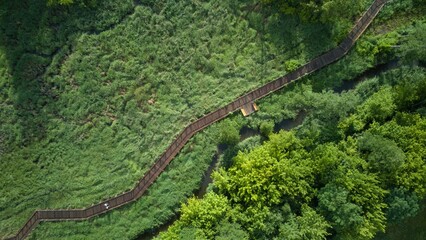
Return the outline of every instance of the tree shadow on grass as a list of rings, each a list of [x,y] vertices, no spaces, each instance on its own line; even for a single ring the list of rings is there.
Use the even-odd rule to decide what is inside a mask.
[[[53,57],[65,58],[70,51],[73,40],[83,33],[97,34],[107,29],[111,29],[134,11],[134,3],[130,0],[125,0],[119,3],[115,1],[82,0],[77,4],[69,6],[47,6],[46,0],[22,0],[18,1],[0,1],[0,54],[7,63],[0,62],[0,66],[8,66],[8,74],[0,77],[0,86],[7,86],[0,90],[0,94],[8,96],[7,101],[14,107],[14,116],[9,116],[17,127],[19,132],[10,131],[5,134],[16,135],[15,140],[19,145],[24,146],[36,140],[42,139],[46,133],[46,126],[52,114],[57,93],[55,93],[56,83],[50,80],[46,73],[47,68],[53,69],[50,74],[59,72],[60,66],[52,66]],[[93,5],[82,4],[89,1]],[[0,120],[1,124],[7,120]]]
[[[328,50],[332,49],[335,45],[332,32],[333,28],[332,24],[325,24],[317,22],[305,22],[301,20],[296,16],[282,14],[275,9],[265,7],[250,11],[247,16],[251,26],[261,34],[261,41],[270,44],[275,50],[275,52],[265,52],[265,61],[267,61],[278,57],[283,59],[284,61],[292,59],[298,59],[307,61],[311,58],[315,57]]]
[[[46,47],[47,43],[39,44],[47,39],[40,38],[47,33],[40,32],[49,27],[44,25],[47,10],[45,4],[40,3],[43,1],[27,1],[2,1],[0,4],[0,44],[6,59],[10,76],[6,76],[9,88],[8,91],[9,99],[15,110],[15,116],[7,116],[10,117],[15,117],[15,124],[20,125],[20,140],[21,144],[26,145],[30,140],[44,135],[44,124],[46,117],[42,110],[49,100],[49,98],[44,92],[48,88],[41,77],[50,61],[50,55],[54,50],[55,46]]]
[[[266,27],[266,33],[269,37],[270,41],[279,49],[281,49],[283,55],[290,57],[291,55],[302,56],[307,60],[319,55],[324,52],[333,48],[333,41],[331,31],[331,26],[329,25],[318,23],[307,23],[302,21],[296,17],[279,14],[276,14],[270,18]]]

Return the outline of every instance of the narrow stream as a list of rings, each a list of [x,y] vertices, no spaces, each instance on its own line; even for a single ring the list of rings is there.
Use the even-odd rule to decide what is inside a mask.
[[[246,127],[248,126],[243,126],[239,132],[240,136],[240,142],[246,139],[256,135],[260,135],[260,131],[258,130],[257,130],[250,128]]]
[[[389,62],[385,64],[378,65],[375,67],[364,72],[364,73],[350,81],[346,81],[339,87],[333,90],[337,93],[353,89],[359,83],[367,79],[378,75],[381,73],[391,69],[397,67],[399,61],[395,60]],[[219,157],[223,152],[222,147],[218,147],[217,153],[214,155],[210,165],[206,171],[201,181],[200,188],[196,191],[194,193],[197,198],[203,198],[206,192],[209,185],[212,181],[211,175],[213,171],[216,167],[218,163]],[[303,111],[298,113],[295,119],[286,119],[274,125],[274,132],[278,132],[282,129],[286,130],[290,130],[302,124],[304,120],[308,113]],[[147,231],[135,239],[140,240],[147,240],[152,239],[157,236],[161,232],[167,230],[169,226],[173,224],[178,218],[178,213],[168,221],[159,227],[151,231]],[[245,126],[240,130],[240,141],[260,134],[259,130],[252,129]],[[426,210],[424,213],[423,218],[426,217]]]
[[[207,189],[210,183],[212,183],[212,179],[211,175],[213,171],[216,167],[219,159],[219,157],[222,153],[222,150],[219,148],[217,153],[215,154],[211,163],[204,175],[201,183],[200,188],[196,193],[195,196],[197,196],[199,198],[203,198],[207,191]]]
[[[157,236],[160,232],[167,231],[168,227],[174,223],[175,221],[179,219],[179,214],[175,214],[177,215],[172,216],[168,221],[157,228],[149,230],[146,231],[135,238],[135,240],[150,240]]]
[[[295,119],[286,119],[274,125],[274,132],[279,132],[280,130],[284,130],[288,131],[302,124],[304,120],[308,113],[304,111],[302,111],[298,113]]]
[[[344,81],[341,86],[334,89],[335,93],[341,93],[348,90],[354,89],[356,85],[365,80],[376,76],[383,72],[390,70],[397,67],[398,65],[398,60],[393,60],[387,63],[378,65],[366,71],[357,77],[355,78],[350,81]]]

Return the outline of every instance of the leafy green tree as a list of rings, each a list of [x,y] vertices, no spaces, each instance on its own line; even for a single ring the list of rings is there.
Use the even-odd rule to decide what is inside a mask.
[[[393,222],[415,214],[418,208],[417,192],[421,193],[424,189],[420,187],[424,178],[425,163],[422,159],[425,153],[424,120],[419,115],[407,114],[396,114],[391,121],[383,123],[373,122],[368,129],[358,136],[349,136],[341,142],[321,144],[311,152],[306,151],[306,141],[297,138],[293,132],[282,131],[277,134],[271,134],[269,140],[247,152],[240,152],[235,158],[234,164],[226,171],[222,169],[214,173],[214,185],[220,196],[226,196],[227,202],[216,205],[223,205],[226,211],[206,205],[207,211],[203,209],[202,200],[191,200],[191,213],[201,212],[203,216],[192,214],[184,219],[196,219],[184,222],[180,220],[169,231],[175,231],[175,235],[164,235],[178,238],[186,231],[194,238],[247,239],[325,239],[330,231],[336,239],[372,239],[378,231],[384,231],[387,216]],[[382,177],[392,171],[397,176],[391,183]],[[310,206],[313,194],[317,190],[318,208]],[[207,212],[219,212],[221,217],[210,216]],[[419,167],[416,171],[406,165],[409,163]],[[386,190],[396,184],[402,186],[390,191]],[[400,182],[403,176],[409,176],[404,182]],[[319,189],[314,186],[325,186]],[[196,205],[192,201],[199,201]]]
[[[228,119],[226,119],[221,123],[219,135],[219,143],[220,143],[232,146],[238,143],[240,139],[239,130],[238,130],[235,122]]]
[[[282,202],[284,197],[290,199],[306,200],[312,198],[312,190],[310,186],[312,179],[310,168],[306,165],[309,161],[307,152],[301,146],[300,140],[297,139],[292,132],[282,132],[270,135],[270,141],[248,153],[239,153],[234,159],[234,164],[226,173],[223,169],[213,174],[215,184],[221,193],[228,195],[232,201],[258,207],[269,206]]]
[[[379,122],[383,122],[391,117],[395,112],[397,106],[394,100],[394,95],[392,87],[384,87],[370,97],[361,105],[357,108],[355,113],[350,116],[339,123],[339,127],[342,131],[348,135],[364,130],[368,125],[375,121]]]
[[[278,239],[299,240],[315,240],[326,239],[327,236],[331,234],[326,230],[332,226],[327,222],[323,216],[319,214],[313,209],[306,205],[302,205],[301,216],[296,216],[292,214],[289,220],[280,227],[279,232]]]
[[[173,239],[186,240],[201,240],[206,239],[206,237],[204,233],[201,229],[194,227],[190,226],[188,227],[183,227],[180,231],[176,236],[171,237],[166,234],[160,238],[164,239],[168,239],[173,240]]]
[[[399,55],[403,57],[406,62],[421,61],[426,61],[426,47],[424,41],[426,38],[426,22],[416,22],[414,27],[409,31],[407,36],[403,40],[401,46]]]
[[[328,181],[323,189],[320,190],[319,197],[319,206],[336,231],[338,235],[347,238],[355,238],[355,236],[368,239],[372,238],[379,231],[384,231],[386,217],[384,213],[386,206],[384,202],[384,197],[387,191],[381,187],[380,179],[375,174],[368,172],[368,163],[358,154],[357,140],[349,136],[346,140],[338,144],[337,147],[329,146],[321,150],[317,155],[320,160],[319,169],[329,170],[324,174],[329,174]],[[328,158],[332,159],[328,161],[322,159]]]
[[[217,224],[219,220],[223,218],[229,210],[229,204],[227,199],[223,196],[212,193],[207,193],[201,202],[194,198],[190,198],[187,204],[183,205],[180,220],[183,222],[189,223],[195,227],[203,229],[210,235],[210,230]]]
[[[210,192],[208,192],[201,201],[194,197],[188,199],[188,203],[182,205],[180,219],[174,224],[170,228],[167,232],[161,235],[161,239],[178,239],[184,229],[191,230],[186,227],[192,227],[192,233],[199,237],[204,236],[211,239],[217,232],[217,226],[222,219],[226,219],[227,215],[230,210],[229,202],[226,197]]]
[[[332,143],[329,143],[320,145],[313,151],[311,155],[314,163],[314,168],[317,173],[318,184],[324,185],[334,180],[335,177],[333,173],[338,169],[341,164],[345,162],[346,155],[340,150],[336,144]]]
[[[386,220],[384,211],[387,206],[384,202],[384,197],[387,191],[382,188],[378,179],[375,175],[367,172],[362,172],[356,169],[349,169],[343,172],[342,176],[335,180],[345,187],[349,192],[348,199],[353,203],[361,207],[362,211],[363,221],[357,231],[351,231],[355,233],[364,238],[373,238],[378,231],[384,232]]]
[[[349,196],[349,192],[344,188],[333,183],[330,183],[320,190],[318,195],[319,203],[319,208],[325,215],[330,222],[333,227],[339,235],[350,236],[357,235],[357,231],[360,227],[363,222],[362,212],[362,208],[354,203],[350,202]]]
[[[393,140],[404,153],[406,157],[405,161],[395,176],[397,184],[398,185],[415,192],[419,196],[423,196],[426,192],[426,164],[424,160],[426,157],[426,130],[425,132],[426,119],[417,114],[398,113],[394,119],[382,125],[374,124],[371,127],[371,132],[374,133],[379,134],[389,139]]]
[[[273,132],[274,124],[273,122],[268,121],[266,122],[262,122],[260,125],[259,129],[262,135],[266,137],[267,137]]]
[[[411,111],[421,106],[425,106],[426,96],[426,75],[425,71],[420,68],[405,68],[395,73],[399,75],[397,78],[397,82],[392,84],[397,84],[395,87],[395,102],[397,103],[399,111]]]
[[[417,196],[415,192],[411,192],[401,187],[402,188],[393,189],[390,194],[386,199],[386,201],[388,204],[388,208],[386,212],[387,217],[389,221],[393,223],[401,221],[409,217],[415,216],[419,209],[419,203],[420,199]]]
[[[244,228],[249,234],[251,239],[271,239],[276,234],[279,227],[284,221],[284,215],[288,213],[283,213],[274,207],[262,206],[263,207],[245,205],[243,204],[234,204],[239,210],[239,216],[238,214],[239,221]]]
[[[241,225],[237,223],[232,223],[226,220],[222,220],[224,221],[221,221],[217,229],[218,229],[218,235],[214,238],[217,240],[247,240],[249,239],[249,235],[246,231],[242,229]]]
[[[320,17],[322,22],[335,22],[342,21],[342,17],[343,18],[351,19],[349,18],[364,10],[363,7],[365,7],[368,1],[364,0],[355,1],[345,0],[321,0],[321,9],[320,7],[321,15]]]
[[[403,151],[397,146],[395,142],[377,135],[374,135],[368,132],[364,133],[362,137],[358,138],[358,143],[360,150],[366,154],[366,158],[369,164],[373,171],[385,175],[385,179],[394,177],[394,173],[401,167],[405,160],[405,155]]]

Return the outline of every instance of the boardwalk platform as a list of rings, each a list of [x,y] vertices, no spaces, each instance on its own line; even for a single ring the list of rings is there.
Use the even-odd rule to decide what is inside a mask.
[[[257,107],[256,103],[252,102],[253,103],[248,103],[244,105],[241,107],[241,111],[242,113],[245,117],[248,116],[254,112],[259,110],[258,105]]]
[[[78,209],[36,210],[17,234],[8,239],[21,240],[28,236],[32,230],[41,222],[48,221],[54,221],[85,220],[112,210],[131,202],[135,201],[141,197],[189,140],[194,135],[206,127],[224,118],[234,111],[240,109],[244,116],[248,116],[252,113],[258,110],[258,108],[254,101],[280,89],[291,82],[295,81],[305,75],[313,72],[345,56],[355,43],[358,38],[360,37],[383,7],[387,0],[374,0],[374,2],[357,22],[345,40],[337,47],[305,64],[294,71],[264,85],[250,92],[225,106],[214,111],[198,119],[186,127],[174,140],[139,181],[135,187],[127,192],[118,195],[86,208]]]

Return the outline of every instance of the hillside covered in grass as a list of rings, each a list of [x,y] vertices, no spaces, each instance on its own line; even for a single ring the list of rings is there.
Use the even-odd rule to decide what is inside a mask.
[[[0,2],[0,165],[2,172],[0,179],[0,236],[7,236],[15,233],[35,209],[84,207],[130,189],[168,145],[176,134],[194,119],[234,99],[242,93],[282,75],[336,45],[348,31],[353,22],[370,2],[364,0],[358,9],[342,19],[345,23],[338,26],[334,22],[306,21],[295,15],[278,12],[272,7],[255,1],[84,1],[70,5],[48,5],[42,0]],[[180,203],[195,189],[216,150],[221,126],[213,126],[194,138],[160,178],[146,196],[136,203],[87,222],[50,223],[42,224],[31,236],[36,239],[83,238],[129,239],[164,222],[177,211]],[[415,2],[403,1],[385,9],[374,29],[349,57],[315,75],[312,80],[313,88],[320,91],[348,79],[373,66],[397,56],[390,46],[399,42],[406,26],[421,13],[412,7]],[[296,109],[287,110],[278,105],[262,110],[271,117],[260,114],[259,119],[248,125],[256,128],[263,122],[276,122],[295,115]]]
[[[308,33],[322,30],[309,25],[299,27],[300,38],[287,38],[294,42],[292,47],[265,41],[267,33],[258,31],[263,20],[261,13],[242,9],[256,7],[249,3],[213,1],[207,2],[174,1],[137,3],[117,1],[103,1],[91,6],[46,7],[44,1],[2,2],[2,75],[1,147],[2,169],[9,174],[2,174],[2,220],[8,233],[17,229],[35,208],[54,208],[83,207],[126,190],[133,186],[177,133],[192,120],[214,108],[225,104],[244,92],[280,74],[284,68],[282,61],[290,57],[310,58],[331,46],[326,34],[322,34],[324,45],[316,43],[317,35],[310,35],[310,40],[301,45],[299,41],[309,38]],[[308,56],[302,56],[302,46],[318,44]],[[276,20],[268,26],[271,33],[282,24]],[[289,18],[288,30],[299,24],[295,19]],[[285,58],[282,51],[288,51]]]

